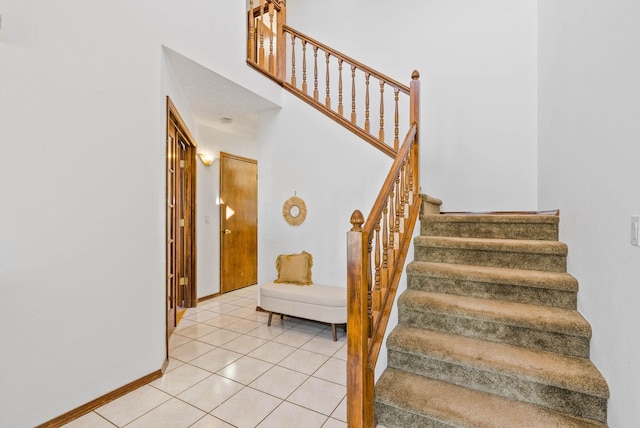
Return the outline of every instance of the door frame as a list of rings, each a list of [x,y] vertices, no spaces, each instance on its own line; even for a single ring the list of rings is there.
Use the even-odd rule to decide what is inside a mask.
[[[176,260],[176,246],[170,247],[170,233],[184,227],[185,244],[183,247],[186,261],[184,270],[185,275],[188,279],[185,289],[184,303],[186,307],[193,307],[197,305],[196,263],[196,163],[196,143],[184,121],[168,95],[166,101],[166,121],[165,138],[166,144],[165,191],[165,284],[167,356],[168,359],[168,339],[176,324],[175,313],[177,305],[176,293],[179,282],[178,276],[171,273],[175,270]],[[185,157],[186,161],[182,167],[179,163],[179,159],[172,158],[169,145],[179,143],[172,140],[170,129],[173,125],[176,128],[176,132],[185,143]],[[176,202],[170,199],[170,195],[176,196],[176,188],[181,185],[177,180],[180,175],[184,176],[184,184],[185,194],[184,211],[185,215],[183,223],[177,210],[170,207],[176,207]],[[182,169],[184,174],[176,174],[175,172],[178,168]],[[173,307],[174,319],[170,319],[171,308]],[[170,194],[170,186],[174,187]],[[173,174],[169,173],[172,168]]]

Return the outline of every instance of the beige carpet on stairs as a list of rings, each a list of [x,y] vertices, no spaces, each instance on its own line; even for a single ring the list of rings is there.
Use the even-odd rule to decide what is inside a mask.
[[[439,200],[424,196],[421,220],[421,235],[414,240],[415,259],[407,266],[408,288],[398,299],[399,323],[387,340],[388,366],[376,384],[375,414],[377,423],[388,428],[401,427],[477,427],[496,428],[605,427],[609,391],[605,380],[589,358],[591,326],[576,309],[578,281],[566,271],[567,245],[558,241],[559,212],[527,213],[439,214]]]

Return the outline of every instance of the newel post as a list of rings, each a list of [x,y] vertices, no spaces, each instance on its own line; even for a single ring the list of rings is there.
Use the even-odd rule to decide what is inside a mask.
[[[276,64],[276,74],[279,79],[283,81],[286,79],[286,65],[287,61],[286,48],[286,39],[284,31],[284,26],[286,23],[286,0],[279,0],[280,11],[277,18],[277,29]]]
[[[412,160],[413,164],[413,170],[414,190],[416,194],[420,192],[419,169],[419,136],[421,128],[420,125],[420,73],[415,69],[412,74],[412,79],[410,85],[410,124],[416,123],[417,127],[416,135],[414,139]]]
[[[347,420],[349,428],[360,428],[365,426],[367,406],[373,406],[373,402],[367,403],[366,399],[368,338],[367,293],[366,268],[363,264],[367,256],[367,234],[362,228],[364,217],[360,211],[356,209],[351,217],[352,228],[347,234],[347,348],[348,359],[347,376]]]

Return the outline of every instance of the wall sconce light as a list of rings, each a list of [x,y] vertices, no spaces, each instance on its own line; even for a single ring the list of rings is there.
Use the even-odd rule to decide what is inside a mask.
[[[216,158],[214,155],[202,153],[197,153],[198,156],[202,162],[205,166],[209,166],[214,162]]]

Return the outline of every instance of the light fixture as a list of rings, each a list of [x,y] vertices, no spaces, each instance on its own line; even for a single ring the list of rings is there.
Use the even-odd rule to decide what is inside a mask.
[[[214,162],[216,158],[214,155],[202,153],[197,153],[198,156],[202,162],[205,166],[209,166]]]

